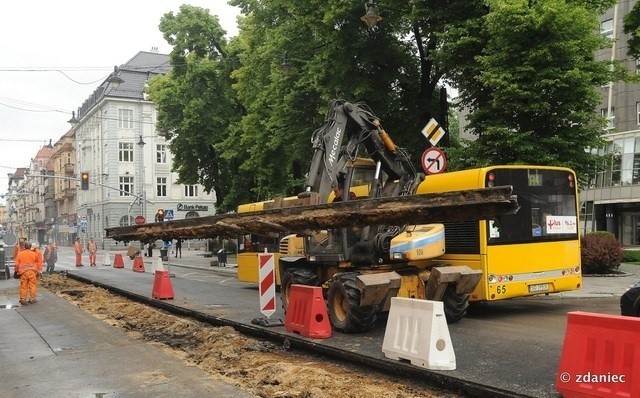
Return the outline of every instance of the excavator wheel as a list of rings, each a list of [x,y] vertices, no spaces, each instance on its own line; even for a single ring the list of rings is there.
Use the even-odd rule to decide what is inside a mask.
[[[282,306],[285,312],[287,311],[289,301],[290,289],[292,284],[297,284],[309,286],[320,286],[321,283],[316,273],[312,269],[306,268],[288,268],[284,273],[282,277],[280,290],[281,296]]]
[[[449,283],[446,288],[442,300],[446,319],[449,324],[455,323],[462,319],[466,314],[469,304],[469,294],[456,294],[456,284]]]
[[[356,333],[365,332],[373,328],[377,319],[378,310],[377,306],[360,307],[360,292],[357,287],[356,281],[357,273],[344,273],[332,281],[327,294],[328,302],[328,313],[331,323],[336,330],[345,333]]]

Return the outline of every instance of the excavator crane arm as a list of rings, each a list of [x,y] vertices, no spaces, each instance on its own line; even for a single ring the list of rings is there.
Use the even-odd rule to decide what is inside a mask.
[[[417,173],[405,150],[396,146],[383,128],[379,120],[367,105],[361,102],[353,104],[342,100],[334,100],[330,102],[325,124],[313,134],[312,141],[314,153],[305,187],[305,193],[317,192],[321,201],[326,201],[332,188],[338,184],[338,175],[342,172],[349,161],[354,161],[358,155],[359,146],[364,146],[367,154],[378,166],[380,171],[386,173],[389,181],[396,181],[400,191],[393,193],[388,193],[384,196],[412,195],[424,176]],[[374,198],[378,194],[369,196]]]

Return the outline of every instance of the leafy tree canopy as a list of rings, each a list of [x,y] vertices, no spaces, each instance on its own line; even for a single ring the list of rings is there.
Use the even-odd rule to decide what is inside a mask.
[[[170,141],[175,167],[183,183],[202,183],[207,190],[216,189],[219,211],[233,210],[238,204],[299,193],[309,165],[312,132],[323,124],[328,101],[335,98],[365,102],[374,110],[398,145],[409,148],[417,165],[420,153],[429,145],[419,132],[431,117],[446,122],[447,108],[442,86],[446,83],[460,91],[462,105],[471,110],[470,126],[479,140],[463,148],[448,147],[450,163],[465,167],[496,163],[526,163],[567,165],[582,173],[592,169],[596,160],[583,149],[600,145],[600,126],[594,111],[599,98],[595,87],[610,80],[609,65],[595,61],[595,51],[606,43],[597,30],[597,14],[611,5],[613,0],[450,0],[446,1],[380,0],[376,3],[383,20],[374,28],[367,28],[359,19],[365,13],[361,3],[348,1],[289,0],[230,0],[242,10],[239,36],[230,39],[208,10],[184,5],[178,14],[169,13],[162,17],[160,29],[174,49],[171,53],[172,72],[153,81],[150,92],[159,109],[158,127]],[[282,69],[283,62],[290,66],[289,72]]]
[[[611,2],[570,2],[562,0],[533,1],[521,0],[489,0],[489,12],[484,17],[479,37],[483,45],[477,56],[461,65],[461,71],[472,75],[473,79],[463,78],[460,90],[462,103],[470,108],[469,126],[478,139],[457,153],[463,167],[496,164],[523,164],[562,165],[574,168],[580,177],[588,178],[599,163],[598,157],[584,149],[601,147],[602,143],[601,133],[603,125],[595,110],[601,99],[596,88],[612,80],[610,65],[595,59],[595,52],[609,43],[598,34],[597,11]]]

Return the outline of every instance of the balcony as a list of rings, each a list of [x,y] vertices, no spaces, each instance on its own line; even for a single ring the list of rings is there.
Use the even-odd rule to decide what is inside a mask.
[[[64,171],[65,175],[75,175],[75,165],[70,163],[64,165]]]
[[[64,192],[65,197],[75,197],[76,195],[76,188],[66,188],[65,187]]]

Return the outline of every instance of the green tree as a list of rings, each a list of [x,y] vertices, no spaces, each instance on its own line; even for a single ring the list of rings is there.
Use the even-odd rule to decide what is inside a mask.
[[[609,64],[595,60],[595,52],[609,43],[598,34],[597,17],[603,7],[610,6],[612,2],[550,0],[544,1],[512,0],[489,0],[489,10],[471,41],[477,44],[477,54],[456,67],[462,103],[470,109],[469,126],[478,139],[456,154],[464,166],[519,163],[568,166],[575,170],[584,182],[600,164],[600,158],[584,149],[601,147],[603,122],[595,112],[600,99],[596,88],[607,83],[613,78]]]
[[[378,0],[382,21],[372,30],[359,21],[364,10],[360,2],[305,0],[230,0],[242,10],[239,35],[228,42],[216,18],[198,7],[183,6],[178,14],[167,13],[159,26],[173,49],[170,59],[175,70],[152,83],[152,98],[159,106],[159,126],[170,140],[181,183],[203,183],[207,189],[216,189],[220,211],[232,210],[237,204],[300,192],[312,151],[310,139],[314,130],[323,124],[327,105],[332,98],[366,102],[375,111],[398,146],[409,147],[417,166],[421,152],[429,145],[419,132],[432,116],[442,122],[447,108],[441,87],[446,81],[461,92],[462,104],[472,109],[471,126],[478,137],[477,142],[461,150],[449,145],[451,163],[467,166],[494,163],[562,164],[575,168],[579,174],[592,169],[595,159],[583,148],[600,146],[600,124],[594,112],[598,98],[595,87],[609,81],[608,65],[594,61],[594,53],[605,42],[597,33],[596,14],[612,4],[612,0],[536,1],[512,0],[450,0],[446,1]],[[285,59],[292,68],[287,74],[280,68]]]
[[[169,141],[169,147],[174,157],[173,170],[179,174],[178,184],[202,184],[207,192],[215,189],[219,210],[228,210],[223,205],[231,184],[230,179],[237,174],[238,164],[222,156],[219,146],[230,134],[230,126],[242,116],[243,109],[236,99],[231,84],[230,73],[239,65],[233,46],[229,44],[216,16],[212,16],[206,9],[183,5],[178,14],[168,13],[162,17],[159,27],[168,43],[174,47],[170,55],[172,70],[169,74],[152,80],[149,91],[150,97],[158,106],[157,128]]]
[[[265,199],[281,194],[287,195],[299,192],[309,163],[311,151],[310,139],[314,130],[323,124],[328,101],[334,98],[341,98],[351,102],[364,101],[374,110],[398,145],[410,149],[417,165],[420,153],[429,145],[419,131],[431,117],[441,120],[446,107],[442,106],[440,86],[447,71],[441,64],[443,44],[449,30],[480,15],[480,2],[450,1],[446,11],[440,2],[398,1],[379,2],[383,20],[375,29],[369,29],[359,19],[365,13],[361,3],[346,2],[267,0],[263,1],[235,0],[231,4],[240,6],[246,16],[240,26],[241,58],[242,66],[233,74],[238,97],[247,110],[240,125],[225,147],[229,152],[238,151],[248,154],[242,167],[245,172],[254,174],[255,183],[251,188],[257,199]],[[285,57],[292,69],[284,74],[280,67]]]
[[[628,45],[627,51],[628,55],[629,55],[636,59],[640,59],[640,3],[636,2],[632,9],[629,13],[624,16],[624,26],[623,24],[624,33],[630,35],[627,45]]]

